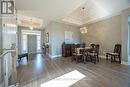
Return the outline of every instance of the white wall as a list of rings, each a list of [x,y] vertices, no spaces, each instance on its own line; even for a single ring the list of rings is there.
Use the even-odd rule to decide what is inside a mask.
[[[0,15],[0,50],[2,47],[2,19]],[[3,70],[2,66],[3,62],[2,64],[2,59],[0,57],[0,84],[3,84],[2,83],[2,75],[3,77],[2,72]],[[0,85],[0,86],[1,86],[2,85]]]
[[[0,16],[0,48],[2,48],[2,18]]]
[[[130,58],[130,15],[128,18],[128,61]]]
[[[128,61],[128,16],[130,16],[130,8],[127,9],[122,11],[122,19],[121,24],[122,22],[122,28],[121,32],[122,36],[121,39],[122,37],[122,61],[126,62],[127,64],[129,60],[130,61],[129,59]],[[130,63],[129,62],[129,64],[130,64]]]

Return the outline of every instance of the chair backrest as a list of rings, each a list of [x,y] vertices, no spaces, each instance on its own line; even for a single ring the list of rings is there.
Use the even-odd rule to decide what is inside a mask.
[[[116,44],[114,48],[114,53],[119,53],[120,55],[121,51],[121,44]]]
[[[75,53],[75,45],[73,43],[71,46],[71,50],[72,54]]]
[[[99,50],[100,46],[99,44],[91,44],[92,49],[88,52],[93,52],[97,53],[97,56],[99,54]]]
[[[98,53],[99,53],[99,51],[100,45],[98,44],[97,43],[94,47],[95,52]]]
[[[77,53],[77,48],[81,47],[80,46],[80,44],[75,44],[77,45],[73,44],[71,46],[72,55],[73,53]]]
[[[95,44],[90,44],[90,45],[93,49],[95,46]]]

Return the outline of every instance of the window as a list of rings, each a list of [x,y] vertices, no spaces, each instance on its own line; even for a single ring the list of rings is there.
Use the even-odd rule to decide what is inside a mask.
[[[39,35],[37,35],[37,51],[38,53],[41,49],[41,36]]]
[[[22,41],[23,43],[22,50],[23,52],[27,52],[27,35],[23,35]]]

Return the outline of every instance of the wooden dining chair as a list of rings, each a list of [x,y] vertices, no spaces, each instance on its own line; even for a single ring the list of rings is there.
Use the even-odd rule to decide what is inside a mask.
[[[72,61],[76,60],[76,55],[77,55],[76,51],[76,47],[73,47],[72,50],[72,56],[71,61],[74,62]]]
[[[83,57],[84,51],[85,50],[81,49],[78,51],[76,47],[76,63],[81,62],[79,61],[83,61]]]
[[[88,52],[89,50],[88,49],[84,49],[83,54],[83,61],[85,65],[86,63],[87,61],[88,63]]]
[[[92,44],[94,43],[90,44],[91,47],[94,48],[96,44]]]
[[[72,50],[71,48],[72,54],[71,62],[72,60],[72,63],[75,59],[77,63],[78,59],[78,58],[82,55],[77,52],[77,48],[80,48],[80,45],[73,45]]]
[[[114,48],[114,52],[110,52],[106,53],[106,60],[108,60],[109,55],[111,59],[111,62],[115,61],[114,62],[116,61],[116,58],[118,58],[120,64],[121,62],[121,44],[116,44]]]
[[[95,44],[97,45],[94,45],[92,50],[89,52],[88,53],[89,58],[90,56],[91,62],[92,62],[96,64],[98,61],[99,63],[99,55],[98,57],[99,53],[99,49],[100,45],[99,44]]]

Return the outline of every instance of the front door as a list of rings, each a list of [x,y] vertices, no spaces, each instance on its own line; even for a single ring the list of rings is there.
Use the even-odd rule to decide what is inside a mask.
[[[37,40],[36,35],[28,35],[28,53],[31,54],[35,54],[37,51]]]

